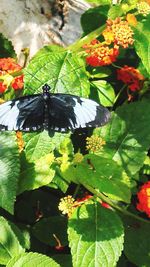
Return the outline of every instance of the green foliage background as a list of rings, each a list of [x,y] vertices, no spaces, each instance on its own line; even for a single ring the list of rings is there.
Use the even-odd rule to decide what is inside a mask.
[[[137,1],[120,1],[120,4],[112,6],[110,1],[88,1],[97,5],[81,15],[81,23],[84,37],[68,48],[63,48],[56,46],[45,46],[34,56],[24,70],[25,78],[24,95],[42,92],[42,87],[46,82],[50,85],[53,93],[66,93],[94,99],[111,110],[111,119],[107,125],[92,131],[88,129],[66,134],[53,133],[49,136],[47,132],[35,133],[23,133],[25,147],[22,153],[18,152],[16,133],[0,132],[0,187],[1,191],[0,206],[0,262],[1,266],[14,267],[29,266],[96,267],[129,266],[129,263],[138,266],[150,266],[149,220],[135,209],[135,195],[140,184],[149,180],[150,166],[149,156],[150,140],[150,106],[149,102],[150,96],[149,86],[150,62],[149,54],[150,38],[150,14],[146,17],[137,16],[137,26],[133,27],[134,35],[134,46],[121,53],[116,64],[123,65],[128,59],[128,64],[140,69],[147,78],[147,87],[143,88],[136,97],[134,102],[128,103],[126,95],[118,93],[122,85],[116,80],[115,65],[105,67],[91,68],[86,66],[85,60],[78,56],[82,45],[99,36],[108,18],[114,19],[119,16],[125,16],[126,12],[122,5],[126,3],[127,10],[134,14]],[[72,195],[76,197],[83,196],[86,191],[94,197],[76,208],[72,216],[68,218],[62,214],[58,209],[60,198],[66,195]],[[96,153],[88,153],[85,147],[85,138],[92,135],[101,137],[106,141],[106,145]],[[1,35],[2,57],[15,56],[12,44]],[[79,162],[74,161],[77,152],[83,152],[83,160]],[[110,210],[101,206],[102,201],[107,203],[111,206]],[[63,250],[59,249],[63,246]]]

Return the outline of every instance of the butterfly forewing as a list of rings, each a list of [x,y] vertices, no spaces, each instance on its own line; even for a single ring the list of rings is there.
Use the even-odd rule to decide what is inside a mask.
[[[73,131],[73,130],[78,128],[95,127],[101,126],[107,123],[110,117],[110,114],[108,110],[102,106],[96,103],[96,102],[89,99],[86,99],[75,96],[62,94],[55,94],[50,96],[49,103],[49,131],[51,130],[63,132],[67,132],[69,130]]]
[[[43,130],[44,112],[44,101],[42,95],[38,94],[36,95],[22,97],[18,99],[12,100],[0,105],[0,130],[11,130],[9,131],[15,130],[26,131],[24,132]]]

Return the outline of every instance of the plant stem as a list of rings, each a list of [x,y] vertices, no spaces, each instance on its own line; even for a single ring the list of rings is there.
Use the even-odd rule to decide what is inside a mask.
[[[96,38],[102,33],[106,26],[105,23],[104,25],[93,31],[84,37],[80,39],[68,47],[67,46],[67,50],[74,51],[78,50],[79,49],[85,44],[89,43],[92,40]]]
[[[123,91],[126,86],[126,84],[124,85],[123,86],[120,90],[118,94],[117,94],[113,104],[114,105]]]
[[[135,219],[145,223],[149,223],[149,221],[142,218],[126,210],[121,207],[120,207],[113,202],[107,197],[105,196],[100,192],[99,192],[95,189],[88,185],[84,185],[86,184],[82,185],[89,191],[98,197],[103,201],[109,204],[110,206],[119,211],[125,215],[129,216]]]

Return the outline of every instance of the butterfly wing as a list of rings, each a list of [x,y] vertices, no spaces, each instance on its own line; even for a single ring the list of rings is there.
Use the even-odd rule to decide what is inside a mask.
[[[93,127],[98,127],[103,125],[107,123],[110,117],[110,112],[104,107],[98,104],[94,101],[89,99],[86,99],[71,95],[59,94],[55,94],[50,96],[49,103],[49,131],[52,130],[62,132],[66,132],[70,130],[72,131],[78,128]]]
[[[39,94],[35,95],[22,97],[21,98],[6,102],[0,105],[0,131],[8,130],[13,131],[11,130],[15,130],[26,131],[24,132],[43,130],[44,112],[44,102],[43,97]]]

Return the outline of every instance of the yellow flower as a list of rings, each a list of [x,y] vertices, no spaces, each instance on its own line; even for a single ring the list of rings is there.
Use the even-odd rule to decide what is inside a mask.
[[[86,149],[89,150],[94,153],[97,152],[98,152],[104,147],[102,146],[106,144],[106,143],[102,138],[96,135],[92,135],[94,136],[88,137],[86,139]]]
[[[105,29],[102,34],[104,36],[105,42],[105,43],[109,45],[110,44],[114,41],[114,33],[112,31],[108,31]]]
[[[60,202],[58,208],[63,214],[67,214],[69,218],[70,216],[71,218],[71,216],[74,210],[76,201],[75,200],[71,195],[69,195],[65,197],[60,199]]]
[[[148,16],[146,15],[150,14],[150,5],[147,3],[143,1],[142,1],[138,3],[137,6],[138,13],[143,15],[144,16]]]

